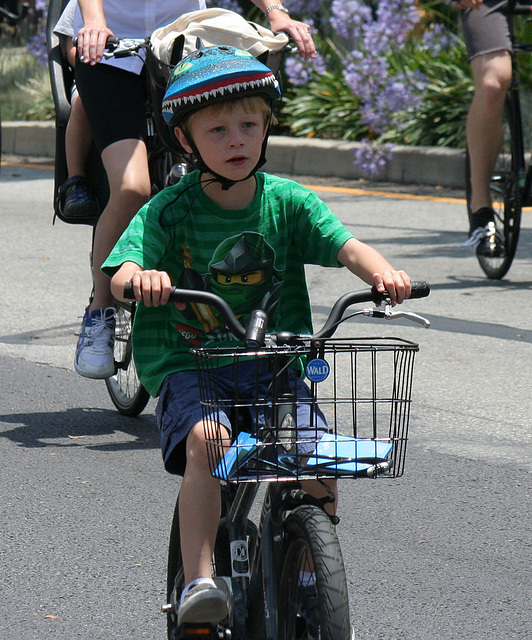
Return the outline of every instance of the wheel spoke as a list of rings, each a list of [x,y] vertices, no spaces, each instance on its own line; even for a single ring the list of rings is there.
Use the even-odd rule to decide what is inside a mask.
[[[149,399],[149,395],[139,381],[132,353],[131,339],[132,319],[134,312],[134,306],[129,304],[122,304],[117,307],[114,354],[116,369],[116,374],[110,378],[106,379],[106,385],[112,401],[121,414],[134,417],[143,411]]]

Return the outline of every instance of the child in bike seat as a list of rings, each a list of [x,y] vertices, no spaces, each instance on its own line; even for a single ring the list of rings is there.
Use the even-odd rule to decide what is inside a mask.
[[[264,162],[270,127],[274,121],[273,108],[281,97],[278,82],[270,70],[245,51],[225,46],[200,49],[183,60],[171,73],[163,103],[163,116],[185,150],[194,158],[198,169],[158,194],[137,213],[101,268],[112,277],[111,286],[115,298],[123,299],[124,284],[131,281],[138,305],[133,332],[133,346],[138,376],[151,395],[158,396],[157,417],[166,471],[183,476],[180,492],[181,538],[186,585],[178,612],[178,623],[223,621],[228,612],[225,593],[215,587],[211,574],[211,560],[220,512],[220,486],[209,470],[196,373],[190,347],[238,344],[219,320],[214,310],[204,305],[167,304],[171,285],[211,291],[223,297],[244,323],[251,310],[261,308],[269,313],[269,329],[312,334],[311,308],[304,270],[306,263],[336,268],[345,266],[363,281],[389,293],[394,305],[403,302],[411,294],[410,276],[394,267],[376,250],[354,238],[316,194],[294,182],[258,171]],[[319,498],[327,494],[325,487],[311,481],[305,489]],[[244,371],[238,387],[254,386]],[[297,378],[298,393],[310,393],[303,380]],[[220,421],[229,434],[231,427],[228,416],[220,415]]]
[[[60,205],[63,215],[69,219],[97,217],[99,210],[99,204],[86,178],[86,166],[93,141],[91,129],[74,80],[71,90],[71,110],[65,133],[65,151],[68,176],[66,181],[62,184],[59,190]],[[76,63],[76,48],[73,43],[74,27],[74,16],[78,0],[69,0],[58,21],[54,28],[54,32],[64,38],[64,54],[73,70]]]

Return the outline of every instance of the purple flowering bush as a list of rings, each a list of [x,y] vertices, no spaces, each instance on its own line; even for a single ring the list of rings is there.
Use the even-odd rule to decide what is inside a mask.
[[[48,4],[47,0],[35,0],[34,6],[33,10],[39,30],[36,34],[30,37],[28,41],[27,47],[29,51],[44,68],[47,64],[47,58],[46,35],[45,28],[48,9]]]
[[[308,64],[286,64],[291,89],[286,109],[290,122],[291,133],[297,135],[331,137],[361,142],[362,147],[355,153],[355,162],[365,176],[374,177],[380,173],[391,156],[394,143],[405,143],[415,138],[417,116],[423,109],[434,78],[434,61],[442,56],[457,57],[459,61],[446,76],[452,85],[458,84],[458,91],[464,92],[463,85],[471,87],[462,43],[451,31],[440,24],[423,21],[427,14],[419,9],[421,3],[414,0],[334,0],[330,3],[303,3],[298,0],[285,0],[291,11],[301,10],[305,21],[311,24],[320,53],[319,59]],[[454,140],[462,136],[464,115],[469,99],[461,95],[459,122],[453,121]],[[463,76],[458,83],[451,77],[453,73]],[[424,127],[428,125],[429,114],[425,108]],[[417,135],[427,143],[426,136]],[[338,119],[342,111],[344,118]]]
[[[293,17],[310,25],[318,50],[317,58],[306,62],[295,54],[286,57],[283,74],[284,107],[280,115],[281,131],[291,135],[355,141],[362,143],[355,155],[355,162],[367,176],[374,177],[382,170],[392,153],[394,144],[463,145],[464,120],[471,96],[472,84],[463,44],[456,22],[457,11],[439,0],[284,0]],[[207,6],[216,6],[236,11],[255,21],[265,23],[264,17],[249,0],[207,0]],[[44,29],[42,34],[31,38],[27,47],[41,64],[46,65]],[[47,0],[35,0],[35,9],[42,17],[42,26],[46,23]]]

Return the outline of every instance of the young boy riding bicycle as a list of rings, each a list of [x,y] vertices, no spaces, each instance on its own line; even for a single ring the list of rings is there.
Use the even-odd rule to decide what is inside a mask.
[[[355,239],[314,193],[292,181],[257,172],[263,164],[274,104],[280,97],[279,85],[271,71],[246,52],[230,47],[209,47],[187,56],[172,73],[163,103],[163,115],[184,149],[195,156],[199,170],[184,177],[178,184],[163,190],[138,212],[104,264],[103,271],[112,276],[111,289],[116,299],[123,299],[124,283],[131,281],[138,305],[133,334],[133,346],[139,379],[153,396],[158,396],[157,419],[161,434],[163,457],[167,471],[184,475],[180,490],[181,540],[186,584],[178,613],[178,622],[221,622],[229,611],[225,594],[216,588],[211,575],[211,560],[220,511],[220,482],[210,475],[194,362],[189,348],[202,345],[236,345],[235,339],[218,320],[215,311],[203,305],[167,304],[171,284],[184,288],[211,290],[224,298],[243,321],[252,309],[261,308],[269,313],[269,329],[312,334],[311,307],[304,274],[304,264],[338,267],[344,265],[365,282],[388,292],[394,305],[411,296],[410,279],[405,272],[396,270],[377,251]],[[327,491],[316,483],[305,488],[320,497]],[[230,432],[229,418],[222,415],[219,422]],[[294,383],[304,387],[302,379]]]

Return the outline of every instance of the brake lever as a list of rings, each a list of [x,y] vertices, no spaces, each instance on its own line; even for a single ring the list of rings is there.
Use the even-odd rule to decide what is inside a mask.
[[[403,318],[410,320],[419,324],[426,328],[430,327],[430,321],[417,313],[409,311],[397,310],[394,309],[388,301],[383,304],[370,309],[364,309],[362,314],[368,316],[387,319],[387,320]]]
[[[104,51],[103,55],[106,59],[113,58],[119,58],[137,55],[139,50],[141,46],[136,40],[132,39],[126,39],[118,41],[120,42],[112,48],[107,51]]]

